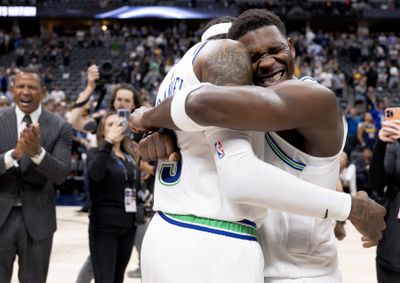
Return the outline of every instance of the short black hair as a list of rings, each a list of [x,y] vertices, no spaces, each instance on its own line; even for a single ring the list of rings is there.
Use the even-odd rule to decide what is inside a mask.
[[[40,87],[45,90],[46,90],[46,85],[45,87],[44,79],[41,73],[38,69],[34,68],[23,68],[16,74],[23,73],[28,73],[32,74],[37,75],[37,76],[39,80]],[[15,80],[15,76],[14,79],[12,83],[14,84]]]
[[[203,29],[202,32],[202,34],[210,28],[211,26],[222,23],[234,23],[232,22],[236,21],[236,17],[228,16],[222,16],[213,19],[209,21]],[[227,35],[225,34],[218,34],[220,35],[216,35],[209,38],[207,39],[223,39],[227,38]]]
[[[235,22],[233,22],[228,34],[229,39],[237,40],[249,32],[266,26],[276,26],[282,35],[286,38],[286,29],[283,23],[279,17],[274,13],[264,9],[251,9],[246,11],[239,15]]]

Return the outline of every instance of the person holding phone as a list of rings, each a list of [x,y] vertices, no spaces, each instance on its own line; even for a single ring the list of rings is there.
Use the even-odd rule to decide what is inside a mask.
[[[383,233],[383,237],[378,244],[376,260],[377,279],[379,283],[389,283],[400,282],[400,243],[399,241],[400,233],[400,145],[399,141],[400,135],[400,120],[396,113],[399,113],[400,108],[395,109],[391,108],[385,110],[385,118],[378,136],[378,141],[374,149],[370,170],[370,182],[373,192],[377,194],[380,202],[387,208],[386,222],[387,228]]]
[[[124,146],[126,137],[124,136],[127,126],[123,118],[118,116],[115,112],[109,112],[101,120],[97,130],[97,138],[100,146],[89,151],[88,158],[88,170],[90,186],[91,206],[89,217],[89,243],[94,272],[95,282],[111,282],[118,283],[123,282],[125,270],[130,258],[135,238],[136,228],[136,217],[137,207],[136,200],[137,192],[141,189],[140,172],[134,158]]]

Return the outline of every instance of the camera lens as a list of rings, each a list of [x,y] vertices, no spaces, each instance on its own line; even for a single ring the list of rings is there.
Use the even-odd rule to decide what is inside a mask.
[[[112,73],[113,68],[111,62],[107,61],[105,62],[103,62],[100,67],[100,73],[103,75],[111,75]]]

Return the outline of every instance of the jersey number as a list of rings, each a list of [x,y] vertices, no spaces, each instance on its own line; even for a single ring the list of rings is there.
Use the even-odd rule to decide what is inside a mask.
[[[177,184],[180,180],[182,165],[181,159],[180,161],[171,163],[162,163],[159,177],[160,181],[163,185],[170,186]]]

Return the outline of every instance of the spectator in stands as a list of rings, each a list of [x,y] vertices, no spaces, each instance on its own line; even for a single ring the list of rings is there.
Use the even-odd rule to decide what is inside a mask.
[[[376,70],[376,65],[374,61],[372,61],[369,63],[369,67],[366,73],[367,79],[367,87],[371,87],[369,86],[376,88],[377,84],[378,74]]]
[[[89,243],[95,278],[95,282],[108,282],[123,283],[125,269],[129,261],[134,242],[136,227],[135,220],[137,209],[137,192],[141,189],[140,172],[132,156],[124,146],[124,132],[127,126],[114,112],[109,112],[102,119],[99,125],[97,133],[99,148],[95,148],[89,151],[88,160],[89,164],[88,169],[90,183],[91,201],[89,232]]]
[[[376,101],[376,105],[372,110],[371,108],[370,112],[373,118],[375,126],[377,130],[380,130],[382,121],[384,120],[384,110],[386,106],[385,102],[381,99],[377,99]]]
[[[345,86],[345,76],[343,72],[341,71],[339,67],[337,69],[336,67],[333,73],[332,80],[333,89],[335,93],[338,98],[342,98],[344,86]]]
[[[49,96],[53,97],[56,103],[60,103],[60,102],[65,100],[65,94],[63,90],[62,91],[59,85],[56,85],[52,91],[50,92]]]
[[[356,177],[356,167],[353,163],[349,164],[348,163],[348,157],[347,153],[343,151],[340,157],[340,171],[339,175],[342,187],[344,192],[349,193],[354,196],[357,192]]]
[[[56,227],[56,220],[54,200],[54,184],[60,184],[64,182],[69,169],[72,131],[70,125],[64,120],[41,108],[41,101],[45,95],[45,88],[42,78],[39,73],[31,70],[24,70],[16,75],[12,90],[16,106],[7,108],[0,112],[0,121],[4,124],[0,128],[0,177],[1,181],[0,192],[0,251],[0,282],[5,283],[10,282],[15,259],[18,254],[19,272],[18,276],[20,282],[46,283],[53,237]]]
[[[74,105],[69,116],[69,121],[75,129],[80,131],[84,130],[85,125],[88,125],[89,122],[93,123],[96,121],[89,116],[83,117],[85,110],[83,106],[88,102],[96,87],[96,81],[100,76],[98,67],[95,65],[93,65],[88,68],[87,75],[87,85],[83,92],[79,96]],[[126,84],[122,84],[114,89],[110,102],[110,110],[127,109],[133,111],[136,107],[141,106],[141,100],[139,95],[137,91],[130,85]]]
[[[361,190],[367,192],[370,196],[371,190],[370,192],[369,179],[369,172],[372,156],[372,150],[369,146],[364,146],[361,150],[361,154],[357,153],[352,156],[352,162],[355,164],[356,168],[356,177],[357,191]]]
[[[11,103],[7,96],[3,95],[0,95],[0,109],[6,108],[10,106],[11,104]]]
[[[358,143],[357,136],[359,123],[361,122],[361,118],[358,114],[357,108],[356,108],[352,106],[348,106],[345,111],[347,124],[348,126],[348,130],[346,144],[345,150],[348,155],[350,155],[350,152],[354,150]]]
[[[161,80],[162,78],[162,77],[159,70],[159,66],[157,63],[153,62],[154,63],[151,63],[149,67],[149,71],[144,78],[143,81],[144,86],[148,89],[151,89],[151,86],[156,82]]]
[[[389,69],[389,75],[388,84],[388,88],[391,90],[395,90],[399,89],[399,70],[397,66],[395,65],[391,65]]]
[[[372,150],[374,146],[376,141],[377,129],[374,122],[373,118],[370,112],[366,112],[363,116],[361,123],[358,125],[357,136],[358,141],[361,146],[370,148]]]
[[[374,150],[370,173],[370,182],[373,192],[376,192],[382,204],[386,206],[387,211],[386,218],[386,230],[384,230],[382,240],[378,243],[376,262],[377,277],[378,283],[395,283],[400,282],[400,244],[399,240],[400,234],[399,214],[400,200],[400,145],[399,141],[400,135],[400,121],[385,121],[379,133],[379,138]]]

